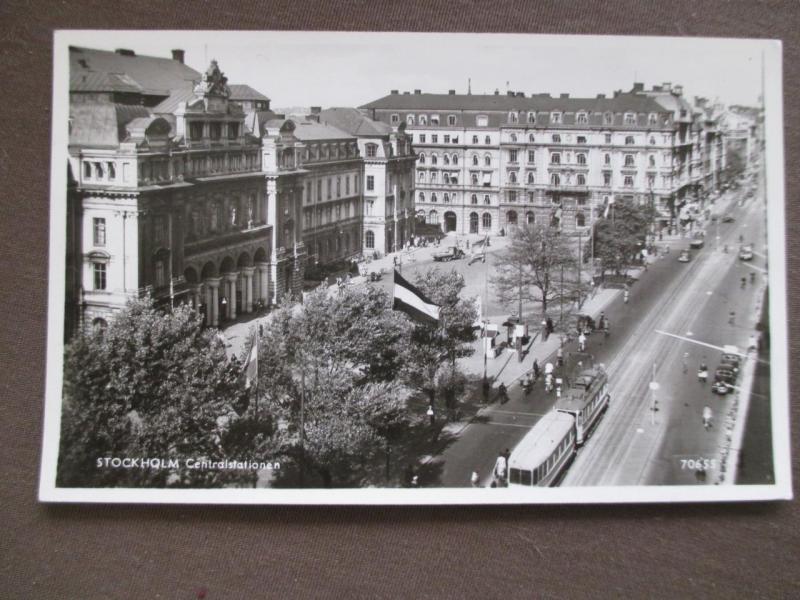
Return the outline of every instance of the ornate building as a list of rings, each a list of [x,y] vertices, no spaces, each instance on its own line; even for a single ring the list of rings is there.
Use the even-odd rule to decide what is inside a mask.
[[[67,309],[68,330],[88,324],[101,325],[131,298],[149,293],[160,303],[187,302],[202,312],[209,327],[251,311],[259,302],[268,303],[280,292],[271,284],[270,270],[275,271],[275,257],[269,193],[262,170],[260,140],[245,132],[243,110],[231,101],[226,79],[214,61],[189,89],[180,82],[156,104],[142,96],[139,104],[120,104],[115,96],[88,101],[81,91],[79,101],[71,103],[69,161],[73,182],[70,191],[72,225],[68,239],[68,272],[77,273],[72,281],[80,287],[66,294],[78,305]],[[87,68],[92,68],[91,56],[114,53],[82,52]],[[136,82],[141,87],[146,78],[146,69]]]

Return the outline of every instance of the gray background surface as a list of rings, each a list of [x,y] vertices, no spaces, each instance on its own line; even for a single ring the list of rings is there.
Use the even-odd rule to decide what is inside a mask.
[[[0,487],[0,598],[100,598],[419,597],[800,597],[800,551],[797,502],[714,505],[334,508],[284,507],[47,506],[36,503],[42,424],[46,320],[52,40],[54,28],[243,29],[330,29],[678,35],[783,38],[789,290],[800,282],[800,241],[793,233],[800,224],[797,171],[800,82],[800,11],[796,2],[642,2],[327,2],[57,2],[8,0],[0,5],[0,65],[4,78],[4,113],[0,119],[0,241],[3,271],[0,299],[4,315],[0,322]],[[790,318],[791,356],[797,356],[798,325]],[[789,293],[789,315],[798,314],[798,295]],[[796,424],[799,410],[795,401],[791,413]],[[791,444],[797,457],[798,435]]]

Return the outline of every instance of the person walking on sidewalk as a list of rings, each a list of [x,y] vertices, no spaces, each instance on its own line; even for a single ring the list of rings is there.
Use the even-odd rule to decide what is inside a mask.
[[[534,358],[533,365],[532,370],[533,368],[534,382],[534,383],[538,380],[540,373],[540,369],[537,358]]]
[[[582,332],[578,337],[578,343],[579,351],[581,352],[585,352],[586,348],[586,337],[584,333]]]
[[[497,457],[493,471],[494,481],[496,483],[496,487],[506,487],[507,460],[504,454],[501,452]]]
[[[479,484],[480,481],[478,473],[476,470],[473,470],[470,480],[472,487],[480,487]]]

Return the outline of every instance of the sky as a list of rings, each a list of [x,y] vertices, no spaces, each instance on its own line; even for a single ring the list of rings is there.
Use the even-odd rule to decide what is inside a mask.
[[[172,48],[185,49],[185,63],[202,72],[214,58],[231,83],[246,83],[271,98],[273,108],[300,106],[359,106],[389,94],[390,90],[446,93],[451,89],[466,94],[470,78],[472,94],[514,91],[593,97],[599,93],[612,94],[616,89],[629,90],[635,80],[647,87],[665,82],[683,85],[686,97],[702,96],[728,104],[758,105],[762,87],[762,52],[766,47],[768,56],[775,56],[777,42],[733,39],[485,34],[321,32],[303,32],[65,31],[69,44],[101,49],[127,48],[144,55],[170,57]]]

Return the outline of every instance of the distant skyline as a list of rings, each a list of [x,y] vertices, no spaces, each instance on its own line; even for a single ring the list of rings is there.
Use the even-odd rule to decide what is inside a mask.
[[[585,97],[630,90],[634,82],[642,82],[647,88],[667,82],[682,85],[687,99],[701,96],[728,104],[758,105],[762,87],[761,52],[768,41],[701,38],[682,38],[492,34],[316,32],[68,31],[70,44],[105,50],[128,48],[139,54],[169,58],[173,49],[185,50],[185,63],[201,73],[214,58],[231,83],[247,84],[269,97],[273,108],[319,105],[323,107],[358,106],[387,95],[393,88],[401,92],[420,89],[425,93],[467,93],[470,78],[472,94],[517,91],[527,94],[546,93]]]

